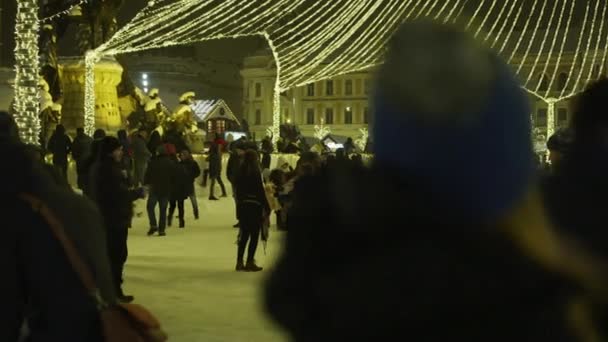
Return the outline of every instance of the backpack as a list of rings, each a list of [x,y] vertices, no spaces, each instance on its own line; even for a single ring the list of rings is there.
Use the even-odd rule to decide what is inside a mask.
[[[73,269],[77,274],[88,292],[92,295],[98,307],[104,342],[165,342],[168,337],[161,329],[159,321],[144,307],[136,304],[108,304],[102,298],[90,270],[65,232],[61,222],[47,205],[41,200],[30,194],[21,193],[18,197],[29,204],[36,213],[40,214],[49,226],[53,234],[61,245]]]

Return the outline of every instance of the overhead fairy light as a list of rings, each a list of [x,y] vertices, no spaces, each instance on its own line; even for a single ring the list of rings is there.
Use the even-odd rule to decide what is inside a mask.
[[[86,0],[80,0],[78,3],[74,4],[65,10],[61,11],[50,16],[46,17],[42,19],[41,20],[42,23],[48,22],[65,15],[67,15],[72,12],[75,8],[84,4],[88,1]]]
[[[267,40],[275,61],[277,78],[274,87],[273,131],[275,140],[279,138],[280,112],[280,93],[291,88],[373,67],[383,62],[384,49],[392,35],[404,20],[426,17],[444,22],[453,22],[462,17],[466,6],[474,9],[467,22],[467,29],[515,65],[516,72],[525,83],[525,91],[553,106],[550,115],[554,115],[556,104],[580,91],[585,80],[597,76],[594,66],[601,58],[600,73],[604,71],[606,56],[606,42],[603,46],[605,11],[608,0],[535,0],[531,3],[525,0],[337,0],[327,1],[287,0],[263,1],[259,0],[159,0],[151,2],[107,42],[88,55],[87,68],[93,68],[95,61],[102,57],[218,39],[258,36]],[[551,89],[559,72],[559,65],[563,59],[565,46],[571,46],[574,41],[576,45],[574,65],[579,59],[582,66],[570,70],[568,81],[572,86],[558,95]],[[86,122],[94,124],[94,72],[87,72]],[[579,37],[570,36],[570,26],[575,12],[585,5],[585,16]],[[540,89],[546,74],[548,89]],[[592,38],[596,39],[596,44],[591,44]],[[555,122],[553,117],[547,123]]]
[[[14,118],[19,128],[20,139],[27,144],[40,145],[40,135],[41,127],[39,117],[39,92],[38,87],[39,83],[38,38],[39,23],[38,16],[38,0],[17,0],[17,11],[15,27],[15,81]]]

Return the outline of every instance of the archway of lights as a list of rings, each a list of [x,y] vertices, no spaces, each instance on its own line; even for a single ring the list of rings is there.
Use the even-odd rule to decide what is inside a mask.
[[[290,88],[372,67],[382,63],[383,52],[388,40],[403,21],[425,17],[447,22],[466,19],[467,29],[498,52],[513,65],[527,92],[548,104],[548,135],[555,129],[555,105],[581,91],[588,82],[604,74],[608,41],[608,28],[605,24],[608,0],[352,0],[318,1],[314,0],[153,0],[129,23],[120,30],[107,42],[86,56],[85,127],[90,134],[94,128],[94,64],[102,57],[170,46],[183,45],[215,39],[260,36],[266,39],[275,58],[277,75],[274,90],[273,130],[277,138],[280,121],[280,93]],[[563,65],[571,66],[564,71]]]

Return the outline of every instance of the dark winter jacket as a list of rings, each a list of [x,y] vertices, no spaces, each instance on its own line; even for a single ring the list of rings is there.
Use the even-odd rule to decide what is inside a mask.
[[[71,140],[67,134],[60,132],[56,131],[51,137],[48,144],[48,149],[53,155],[53,162],[66,162],[69,154],[71,150],[72,144]]]
[[[193,183],[190,179],[189,173],[185,166],[179,162],[173,161],[172,177],[173,182],[171,188],[170,199],[179,201],[186,199],[189,195],[189,190],[191,184],[193,188]]]
[[[237,191],[236,192],[236,197],[237,205],[240,206],[247,204],[256,203],[263,209],[264,213],[269,214],[270,212],[270,208],[262,182],[262,177],[260,173],[244,173],[241,169],[235,181]],[[237,210],[237,215],[239,211]]]
[[[163,198],[169,198],[171,194],[173,183],[172,177],[175,171],[175,164],[168,156],[163,154],[152,158],[148,166],[144,179],[144,184],[150,186],[150,193]]]
[[[195,191],[194,186],[194,182],[196,178],[200,176],[201,172],[200,168],[197,162],[191,158],[187,160],[181,160],[180,165],[184,168],[186,175],[186,185],[187,183],[186,194],[188,196],[193,195]]]
[[[103,217],[105,225],[107,230],[120,229],[130,227],[133,214],[133,201],[140,197],[140,193],[135,190],[130,190],[127,176],[121,166],[121,164],[116,162],[109,157],[104,157],[92,166],[90,177],[91,197],[98,206]]]
[[[210,152],[209,157],[209,177],[214,178],[220,177],[221,176],[222,166],[222,160],[221,153],[218,151],[214,152]]]
[[[568,318],[567,305],[575,282],[546,269],[522,252],[522,248],[498,229],[473,222],[465,222],[445,217],[429,204],[435,203],[416,182],[391,168],[377,166],[373,169],[325,171],[319,175],[302,177],[296,185],[285,249],[267,283],[265,296],[267,309],[271,316],[292,334],[294,341],[399,341],[422,339],[426,341],[491,341],[495,342],[534,341],[540,342],[575,341]]]
[[[139,135],[136,135],[132,138],[131,145],[133,152],[133,159],[136,161],[148,161],[152,155],[152,153],[148,149],[146,142],[143,137]]]
[[[30,341],[102,341],[96,305],[72,269],[59,243],[55,238],[46,222],[26,203],[17,199],[17,193],[24,192],[30,193],[44,201],[62,223],[65,231],[92,272],[104,298],[111,303],[115,302],[114,288],[110,271],[104,232],[99,213],[93,203],[55,184],[44,170],[40,162],[26,156],[22,145],[2,145],[4,166],[0,171],[4,179],[12,179],[2,189],[0,204],[3,220],[10,223],[3,225],[3,237],[0,242],[0,267],[3,271],[0,290],[5,296],[0,313],[0,341],[16,341],[22,321],[27,315],[31,332]]]
[[[240,166],[242,162],[242,157],[238,155],[239,154],[235,151],[230,153],[230,156],[227,163],[227,169],[226,171],[228,180],[232,183],[235,183],[237,176],[239,172]]]
[[[91,146],[93,139],[85,134],[77,135],[73,141],[71,150],[73,159],[76,161],[79,170],[84,161],[88,156],[90,154]]]

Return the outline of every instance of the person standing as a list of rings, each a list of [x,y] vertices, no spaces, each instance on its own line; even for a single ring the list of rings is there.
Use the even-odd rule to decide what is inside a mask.
[[[237,201],[239,221],[241,225],[238,243],[236,271],[242,271],[257,272],[262,270],[263,268],[256,265],[254,259],[263,223],[268,217],[270,213],[270,207],[266,197],[266,193],[262,181],[258,153],[252,150],[247,150],[244,154],[243,161],[236,179],[237,187]],[[244,254],[248,244],[247,263],[243,262]]]
[[[188,184],[189,178],[185,169],[181,163],[177,160],[177,156],[170,155],[169,158],[172,163],[171,178],[173,179],[169,199],[169,208],[167,220],[167,226],[171,227],[176,207],[178,208],[179,228],[185,228],[184,211],[184,201],[188,196]]]
[[[93,142],[92,138],[85,134],[84,129],[80,126],[77,130],[77,134],[72,144],[72,157],[76,163],[77,179],[77,184],[80,189],[84,189],[86,181],[87,174],[84,170],[85,162],[91,152],[91,146]]]
[[[123,168],[127,173],[129,184],[133,184],[133,158],[131,144],[130,140],[127,134],[126,130],[122,129],[117,132],[118,139],[121,144],[123,149],[123,153],[122,164]]]
[[[170,160],[166,149],[164,145],[159,145],[155,156],[151,160],[146,172],[144,179],[144,184],[149,187],[149,194],[147,202],[147,211],[149,220],[150,228],[147,234],[150,236],[158,232],[160,236],[166,236],[165,230],[167,221],[167,208],[172,187],[173,182],[172,178],[174,166],[173,161]],[[160,211],[158,223],[157,221],[155,210],[158,203]]]
[[[106,230],[108,251],[117,298],[124,302],[130,302],[135,298],[129,295],[125,295],[122,288],[124,265],[128,257],[127,238],[133,214],[133,202],[139,198],[144,198],[144,192],[142,188],[130,190],[127,175],[122,167],[123,147],[116,137],[105,137],[100,144],[99,158],[91,170],[91,196],[101,212]]]
[[[233,196],[236,204],[236,178],[239,172],[245,150],[243,149],[243,145],[237,143],[232,150],[229,157],[227,165],[227,178],[231,184]],[[236,206],[236,211],[237,223],[232,228],[239,228],[238,215],[238,206]]]
[[[152,154],[148,149],[146,143],[146,139],[147,133],[144,129],[140,129],[132,138],[132,145],[134,165],[134,184],[137,186],[144,183],[144,178],[147,166]]]
[[[200,176],[201,172],[200,168],[197,162],[193,159],[189,149],[185,149],[181,152],[180,163],[184,168],[186,173],[187,181],[186,194],[189,198],[191,202],[195,219],[198,220],[199,216],[199,211],[196,194],[194,183],[196,178]]]
[[[67,181],[68,160],[68,156],[71,151],[72,144],[71,140],[67,134],[63,125],[60,124],[56,126],[54,133],[49,140],[48,149],[53,155],[53,165],[60,169],[62,174]]]
[[[220,149],[221,145],[217,143],[213,143],[211,146],[209,156],[209,176],[211,180],[209,195],[209,200],[219,200],[214,195],[216,181],[220,185],[222,192],[222,197],[227,197],[225,186],[221,177],[222,165],[222,157]]]
[[[158,146],[162,145],[162,139],[160,133],[157,131],[153,131],[150,136],[150,138],[147,145],[148,149],[151,154],[151,155],[155,155],[157,152]]]

